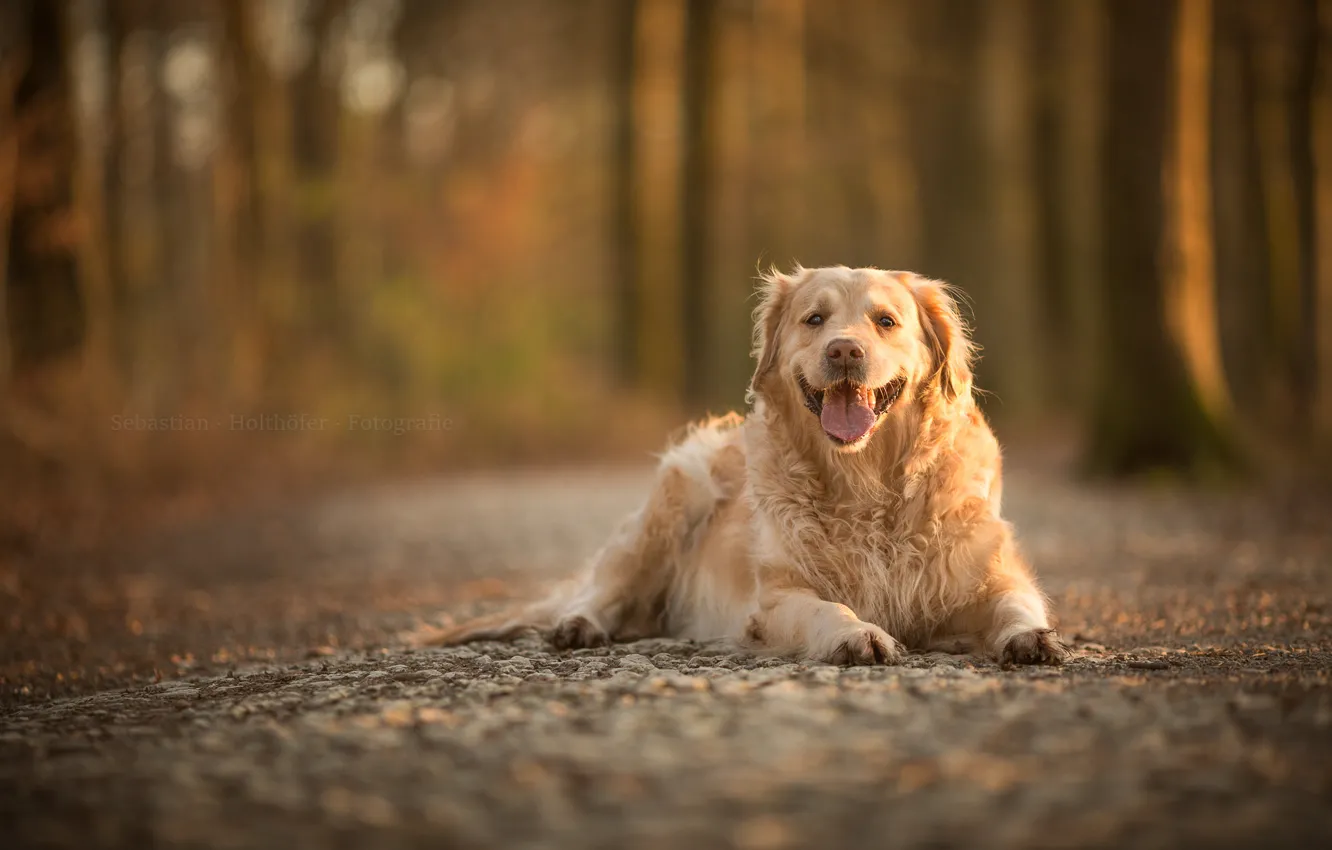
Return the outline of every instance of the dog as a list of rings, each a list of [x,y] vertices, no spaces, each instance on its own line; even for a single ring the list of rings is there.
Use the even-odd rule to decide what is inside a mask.
[[[973,398],[973,344],[949,286],[911,273],[839,266],[762,275],[753,333],[755,368],[747,396],[749,416],[729,415],[699,423],[662,455],[646,504],[624,521],[575,583],[516,614],[499,613],[452,628],[430,642],[443,645],[512,637],[531,628],[544,629],[556,648],[578,648],[656,636],[733,641],[747,649],[842,665],[892,664],[908,650],[974,652],[1008,664],[1059,664],[1070,654],[1051,625],[1049,607],[1001,514],[1001,455],[997,440]]]

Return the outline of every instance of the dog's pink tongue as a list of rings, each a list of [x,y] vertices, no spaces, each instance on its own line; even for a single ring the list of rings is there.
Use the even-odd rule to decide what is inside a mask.
[[[822,405],[821,422],[826,433],[846,443],[853,443],[863,437],[872,427],[875,417],[866,392],[859,388],[842,385],[825,391]]]

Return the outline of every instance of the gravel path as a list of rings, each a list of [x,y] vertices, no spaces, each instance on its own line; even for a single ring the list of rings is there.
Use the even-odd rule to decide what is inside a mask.
[[[845,669],[736,655],[721,647],[658,640],[557,654],[535,640],[446,650],[411,650],[407,640],[421,628],[567,574],[644,490],[643,470],[495,474],[361,492],[305,507],[198,525],[100,554],[33,554],[1,564],[0,818],[8,847],[743,847],[872,845],[926,847],[1183,847],[1321,845],[1332,839],[1332,511],[1316,499],[1235,494],[1202,496],[1086,488],[1036,473],[1009,475],[1009,508],[1078,654],[1065,668],[1006,670],[967,656],[913,655],[900,667]]]

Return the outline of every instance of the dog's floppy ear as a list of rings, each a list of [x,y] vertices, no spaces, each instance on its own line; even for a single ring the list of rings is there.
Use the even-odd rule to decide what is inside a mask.
[[[956,302],[947,285],[938,281],[909,276],[904,282],[912,291],[918,304],[922,325],[933,354],[935,370],[932,380],[937,378],[940,393],[946,401],[951,401],[970,393],[973,379],[972,369],[973,347],[966,325],[962,318]]]
[[[752,354],[757,364],[747,392],[747,400],[752,402],[763,380],[777,363],[779,330],[785,315],[795,283],[795,278],[803,272],[798,266],[790,277],[773,268],[759,278],[759,302],[753,313],[753,335]]]

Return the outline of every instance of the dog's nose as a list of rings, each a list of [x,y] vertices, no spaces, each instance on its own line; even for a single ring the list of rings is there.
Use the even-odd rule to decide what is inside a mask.
[[[858,360],[864,358],[864,351],[860,344],[852,339],[834,339],[826,348],[825,355],[828,360],[835,361],[845,361]]]

